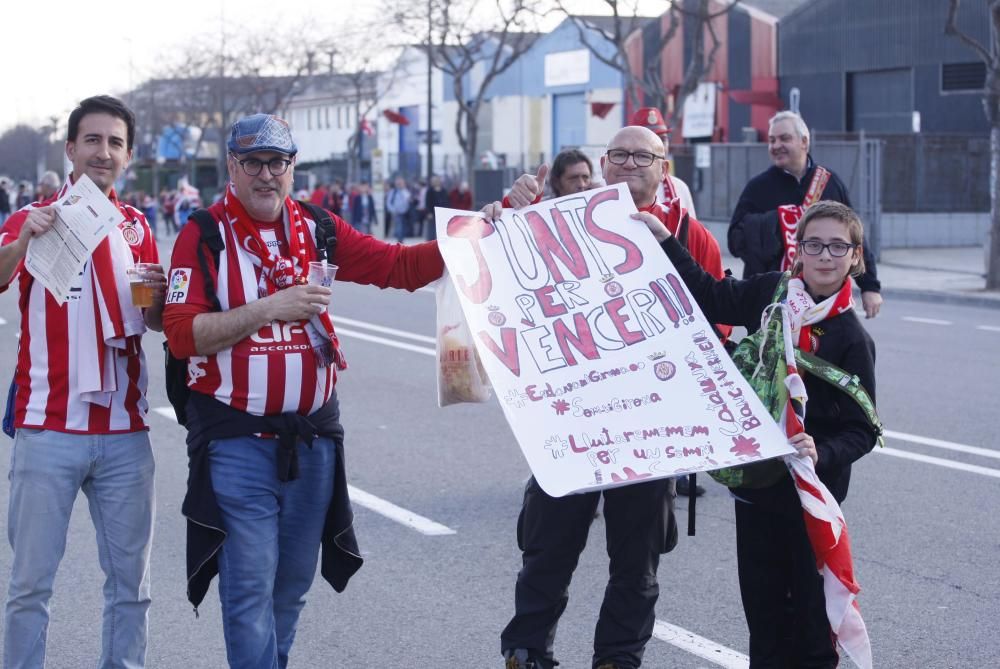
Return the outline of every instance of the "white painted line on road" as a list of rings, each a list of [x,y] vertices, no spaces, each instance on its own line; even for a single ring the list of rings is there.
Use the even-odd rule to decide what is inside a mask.
[[[456,534],[456,531],[452,529],[355,487],[349,484],[348,489],[352,503],[365,507],[401,524],[408,526],[425,535],[432,536],[439,536]]]
[[[436,344],[435,338],[430,336],[422,335],[410,332],[382,326],[367,322],[338,316],[335,319],[335,327],[342,323],[350,326],[359,327],[363,329],[389,334],[404,338],[431,344]]]
[[[996,478],[1000,478],[1000,469],[995,469],[963,463],[941,458],[934,457],[897,449],[885,447],[886,448],[875,448],[873,452],[926,463]]]
[[[0,317],[0,325],[5,325],[9,322],[7,320],[2,317]]]
[[[889,438],[961,452],[980,456],[1000,459],[1000,451],[985,448],[970,446],[954,442],[946,441],[899,432],[884,430],[884,436]]]
[[[680,627],[657,619],[654,624],[653,637],[671,644],[687,652],[727,669],[747,669],[749,665],[749,657]]]
[[[951,321],[927,318],[917,317],[903,317],[902,320],[911,322],[927,324],[938,325],[950,325],[953,323]]]
[[[166,406],[162,407],[156,407],[152,409],[152,411],[172,421],[177,421],[176,414],[172,406]]]
[[[375,336],[348,329],[336,328],[337,336],[345,336],[381,344],[388,346],[432,356],[436,356],[436,350],[420,347],[415,345]]]
[[[996,332],[1000,332],[1000,326],[979,325],[981,326],[976,326],[976,329],[987,331]]]

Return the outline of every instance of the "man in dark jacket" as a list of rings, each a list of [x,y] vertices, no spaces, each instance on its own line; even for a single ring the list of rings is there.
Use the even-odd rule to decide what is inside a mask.
[[[426,193],[426,239],[431,240],[436,239],[435,211],[435,207],[450,208],[450,201],[448,193],[442,186],[441,176],[433,175]]]
[[[772,167],[750,180],[742,192],[732,217],[727,237],[729,251],[744,262],[744,278],[764,272],[789,269],[796,245],[784,243],[786,238],[793,238],[795,225],[806,207],[817,200],[833,200],[851,206],[847,188],[836,174],[814,162],[809,154],[810,137],[808,128],[799,114],[783,110],[770,119],[768,141]],[[866,242],[864,249],[867,272],[857,279],[866,317],[873,318],[879,313],[882,302],[874,258]]]

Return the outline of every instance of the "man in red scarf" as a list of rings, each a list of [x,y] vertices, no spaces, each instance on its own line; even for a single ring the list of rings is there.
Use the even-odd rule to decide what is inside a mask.
[[[135,116],[122,102],[107,95],[83,100],[69,116],[66,154],[73,167],[66,184],[46,201],[36,202],[11,216],[0,230],[0,290],[6,290],[16,279],[20,292],[20,340],[13,392],[14,442],[11,460],[8,534],[13,553],[3,629],[3,665],[14,667],[44,666],[50,599],[57,568],[63,555],[72,508],[80,489],[87,496],[96,533],[101,567],[105,575],[101,666],[144,667],[150,602],[149,562],[154,510],[154,462],[148,435],[146,388],[148,371],[139,340],[146,327],[159,331],[166,284],[151,231],[141,212],[119,201],[113,185],[130,162],[135,135]],[[49,231],[55,222],[57,205],[70,186],[85,176],[117,207],[123,220],[97,247],[62,303],[24,268],[28,241]],[[136,262],[152,263],[146,273],[147,281],[156,285],[153,306],[141,310],[130,303],[127,271]]]
[[[674,487],[672,479],[661,479],[603,491],[555,498],[546,494],[532,477],[527,483],[518,528],[519,546],[524,554],[515,589],[515,614],[500,636],[507,669],[549,669],[554,666],[554,642],[556,626],[568,600],[568,589],[577,561],[584,548],[598,502],[603,494],[610,569],[610,577],[595,632],[593,666],[614,669],[631,669],[640,665],[646,643],[652,634],[659,591],[656,575],[660,556],[673,548],[678,538],[674,514]],[[666,162],[660,137],[645,127],[628,126],[614,134],[600,163],[606,184],[626,183],[638,210],[652,213],[672,231],[680,230],[691,255],[715,278],[723,277],[720,248],[710,233],[675,201],[668,204],[656,202],[657,187],[662,183]],[[504,202],[520,208],[541,198],[548,166],[543,165],[536,174],[519,176]],[[500,202],[483,209],[486,217],[497,218],[502,210]]]
[[[749,180],[741,194],[734,211],[727,236],[729,251],[744,262],[744,278],[764,272],[790,269],[795,256],[794,230],[806,207],[820,200],[832,200],[851,206],[846,186],[834,172],[815,163],[810,154],[810,135],[808,127],[800,115],[790,111],[781,111],[770,119],[768,135],[769,153],[773,166]],[[881,308],[882,300],[875,262],[869,243],[864,243],[866,272],[855,280],[861,292],[862,304],[867,318],[874,318]]]
[[[354,537],[342,453],[344,436],[335,387],[337,373],[347,368],[329,309],[331,289],[307,280],[308,263],[322,260],[338,266],[336,280],[414,290],[442,276],[444,264],[435,242],[406,246],[385,243],[363,234],[332,213],[328,227],[299,202],[290,199],[297,149],[287,122],[275,116],[256,113],[235,122],[228,144],[229,184],[223,198],[208,209],[224,244],[216,262],[196,221],[185,225],[174,246],[164,324],[170,349],[177,358],[187,357],[190,397],[186,408],[190,475],[183,511],[188,518],[188,597],[196,607],[201,602],[214,575],[218,573],[227,655],[231,667],[285,667],[306,594],[312,583],[322,547],[321,575],[339,592],[363,562]]]

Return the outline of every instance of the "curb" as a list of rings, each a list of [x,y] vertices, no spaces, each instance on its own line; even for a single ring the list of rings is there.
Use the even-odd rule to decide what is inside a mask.
[[[885,297],[895,297],[919,301],[980,307],[985,308],[1000,309],[1000,293],[983,291],[979,294],[926,290],[887,287],[883,285],[880,292]]]

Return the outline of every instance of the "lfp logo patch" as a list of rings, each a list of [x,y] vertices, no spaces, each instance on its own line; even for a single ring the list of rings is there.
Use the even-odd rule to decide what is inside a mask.
[[[176,268],[171,271],[168,284],[168,288],[166,300],[166,304],[185,303],[187,296],[191,278],[191,268]]]

